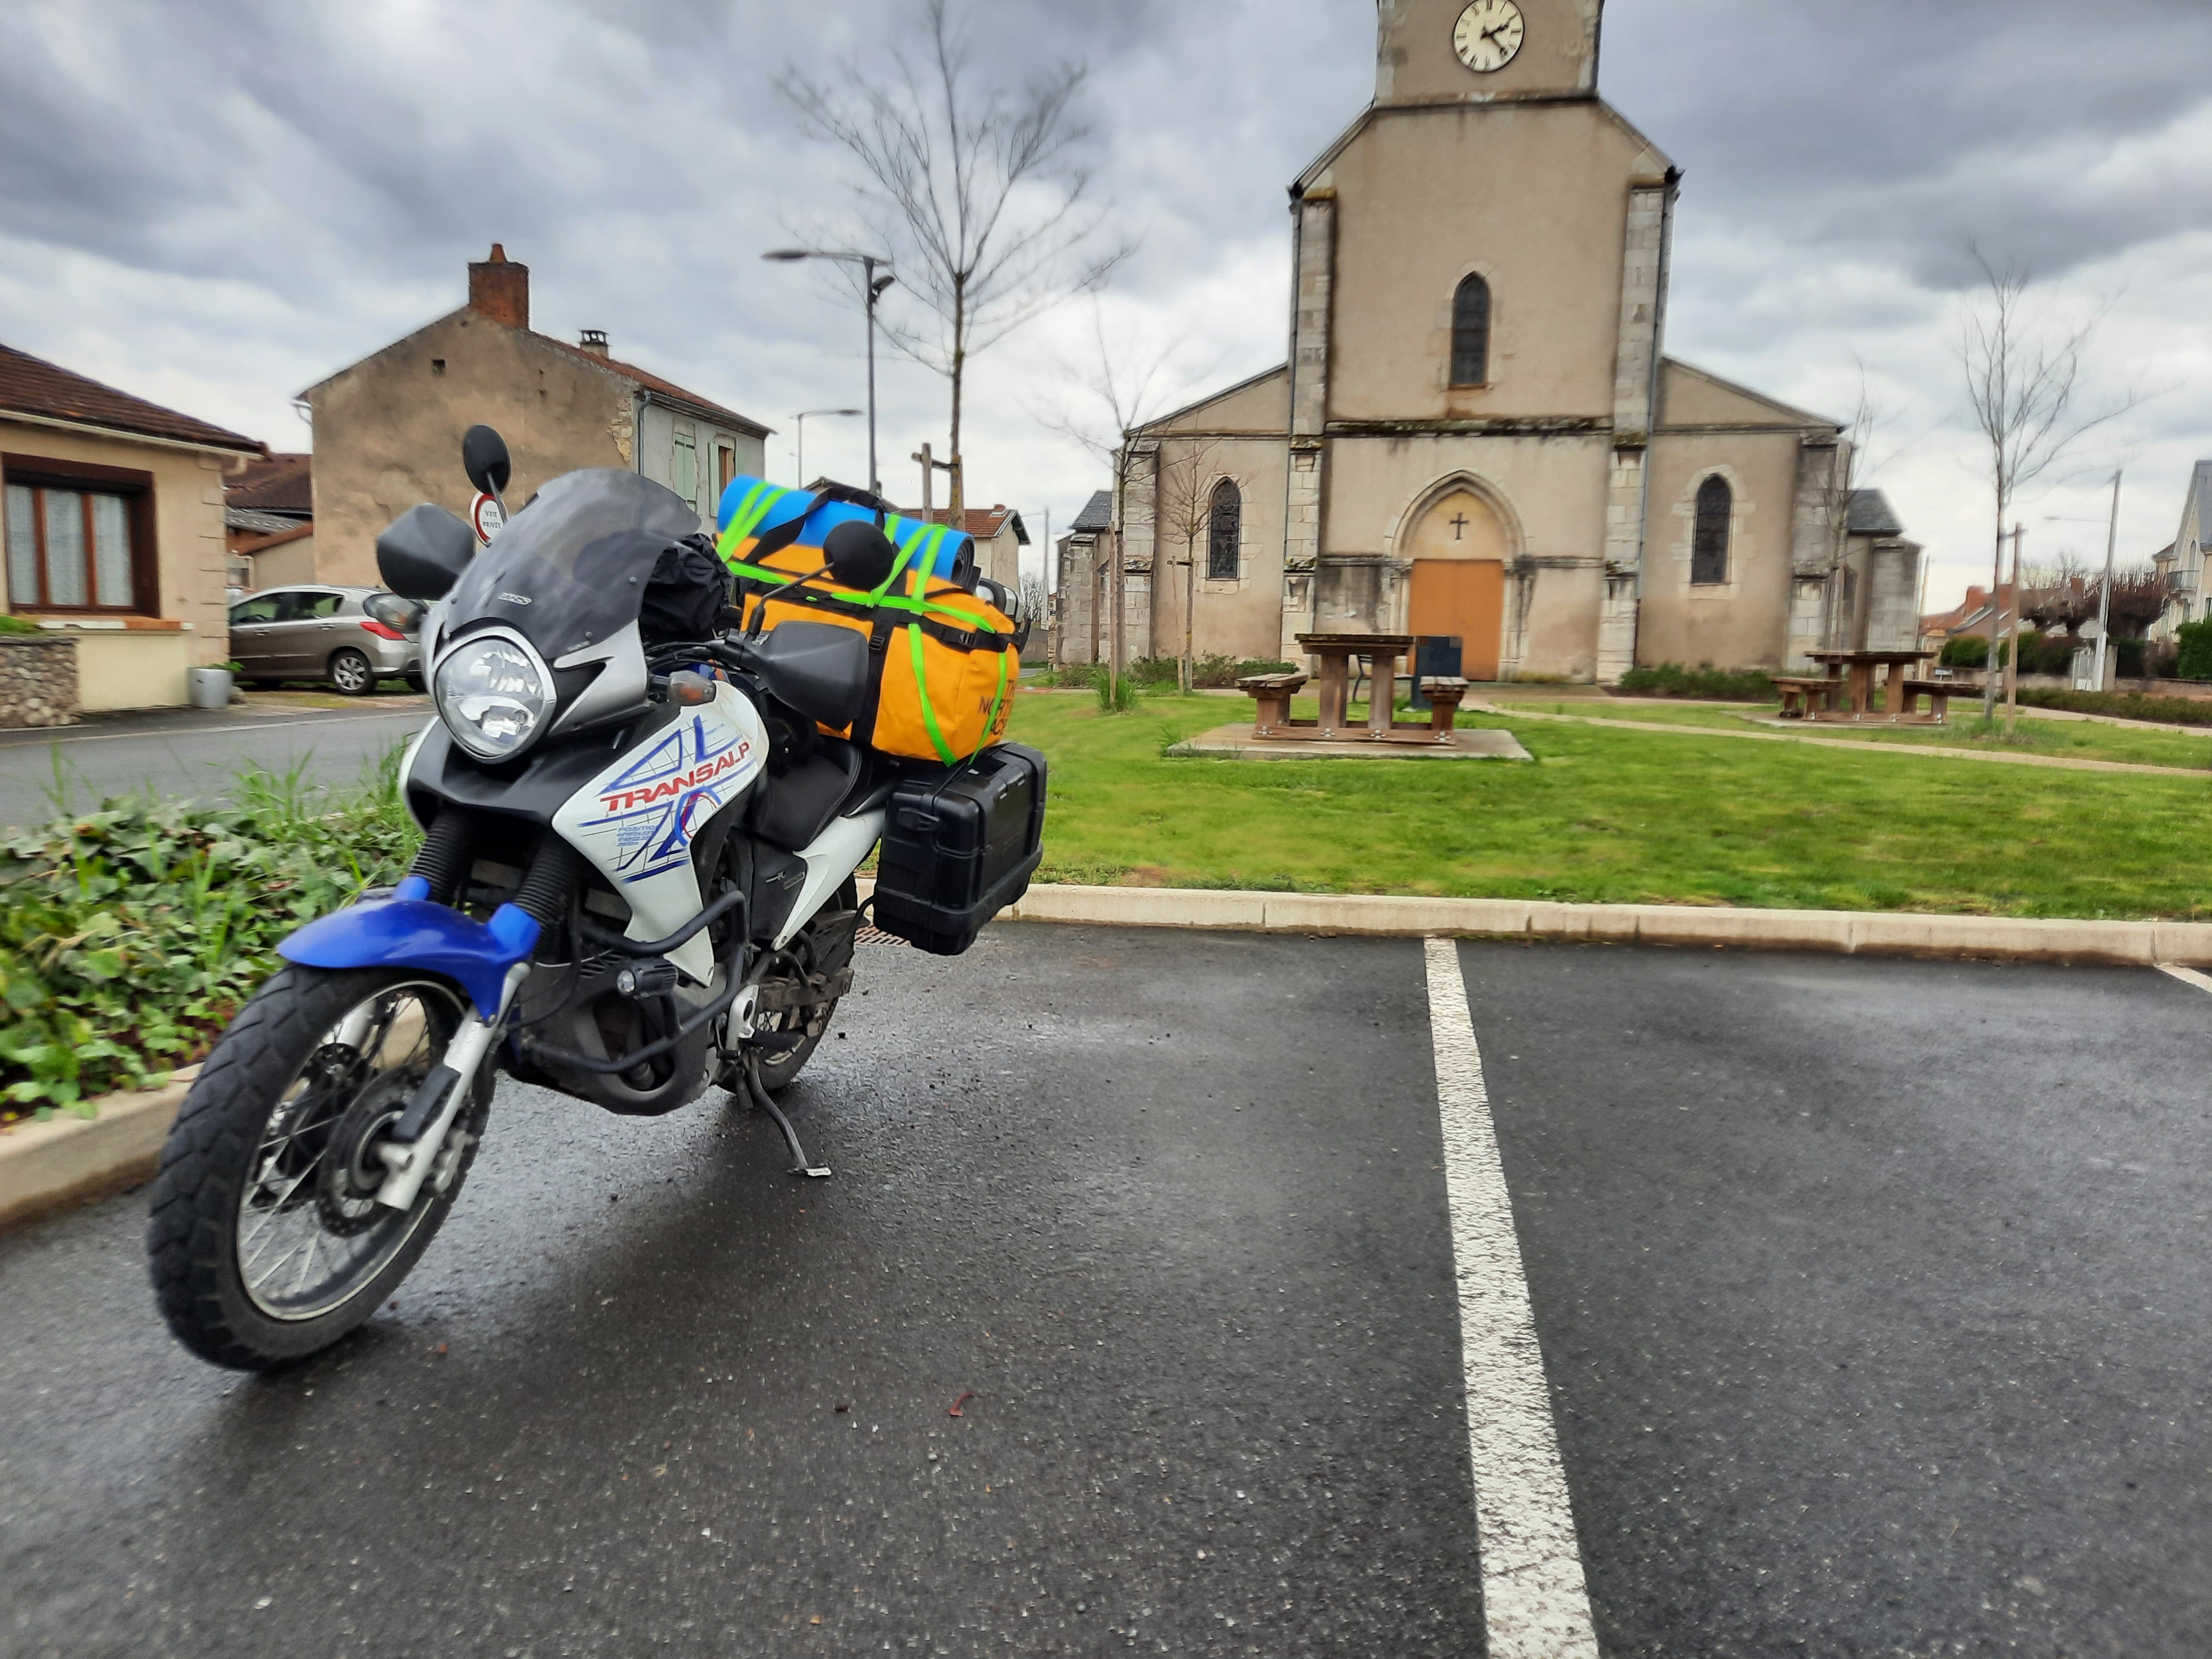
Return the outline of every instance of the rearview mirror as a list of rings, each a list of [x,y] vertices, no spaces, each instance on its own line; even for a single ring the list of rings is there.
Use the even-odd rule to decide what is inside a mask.
[[[429,602],[444,597],[465,569],[477,550],[476,537],[467,524],[451,512],[428,502],[410,509],[378,537],[375,544],[379,573],[385,585],[404,599]]]
[[[868,670],[866,635],[857,630],[825,623],[790,621],[741,646],[746,663],[772,695],[805,717],[837,730],[849,726],[860,714],[866,693]]]
[[[511,477],[511,462],[507,447],[499,432],[486,424],[472,425],[464,435],[462,458],[466,476],[479,492],[501,499]]]

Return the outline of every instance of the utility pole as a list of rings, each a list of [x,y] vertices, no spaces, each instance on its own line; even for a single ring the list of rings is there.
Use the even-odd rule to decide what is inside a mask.
[[[920,464],[921,468],[922,516],[924,523],[932,522],[933,492],[933,473],[938,471],[951,471],[955,464],[933,459],[931,445],[925,441],[919,451],[910,455],[910,459]],[[957,499],[956,492],[954,512],[957,511]]]
[[[2108,636],[2111,590],[2115,578],[2118,515],[2119,512],[2124,471],[2116,471],[2113,480],[2113,498],[2108,528],[2108,549],[2100,599],[2098,620],[2097,665],[2094,689],[2100,692],[2108,690],[2109,665],[2114,653]]]
[[[2025,525],[2016,522],[2013,533],[2012,611],[2011,635],[2005,668],[2006,701],[2006,735],[2008,740],[2014,736],[2016,723],[2017,682],[2021,649],[2021,550]]]

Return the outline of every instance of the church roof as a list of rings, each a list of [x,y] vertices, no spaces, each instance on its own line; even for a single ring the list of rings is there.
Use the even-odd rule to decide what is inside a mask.
[[[1105,531],[1111,525],[1112,492],[1106,489],[1093,493],[1085,506],[1077,515],[1071,526],[1071,533],[1095,533]]]
[[[1895,512],[1880,490],[1872,489],[1854,489],[1848,502],[1847,527],[1849,534],[1893,537],[1904,535],[1905,528]]]

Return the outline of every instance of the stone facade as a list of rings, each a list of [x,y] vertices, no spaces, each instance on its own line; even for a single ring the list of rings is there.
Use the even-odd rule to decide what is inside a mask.
[[[78,708],[76,651],[74,640],[0,635],[0,728],[61,726],[76,723]]]
[[[1672,661],[1784,669],[1838,629],[1850,451],[1838,424],[1668,358],[1663,349],[1679,170],[1596,94],[1600,0],[1522,0],[1526,42],[1504,70],[1478,75],[1455,56],[1451,35],[1464,0],[1380,0],[1376,101],[1292,185],[1289,361],[1175,413],[1141,431],[1125,509],[1133,558],[1151,569],[1155,482],[1194,455],[1242,490],[1245,551],[1236,585],[1199,584],[1191,630],[1199,653],[1297,656],[1293,635],[1315,629],[1459,635],[1469,674],[1613,682],[1633,665]],[[1913,557],[1867,559],[1854,613],[1879,631],[1912,605]],[[1182,647],[1182,586],[1161,582],[1148,615],[1129,614],[1128,656],[1172,654]],[[1459,294],[1480,280],[1482,368],[1469,374],[1455,349]],[[1260,502],[1271,523],[1265,543],[1251,537]]]

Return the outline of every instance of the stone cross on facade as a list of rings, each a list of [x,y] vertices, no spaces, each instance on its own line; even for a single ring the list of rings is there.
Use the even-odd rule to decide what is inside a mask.
[[[1454,529],[1454,541],[1459,541],[1463,538],[1463,532],[1469,521],[1462,512],[1455,514],[1449,522]]]

